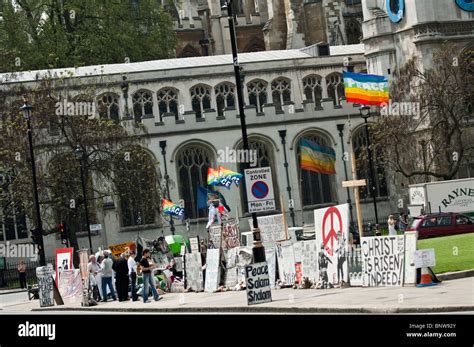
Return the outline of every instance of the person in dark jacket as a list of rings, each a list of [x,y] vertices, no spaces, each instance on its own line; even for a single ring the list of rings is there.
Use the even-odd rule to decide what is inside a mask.
[[[116,286],[118,294],[119,301],[125,301],[129,300],[128,296],[129,276],[129,272],[128,263],[126,257],[126,253],[122,253],[119,259],[115,262],[113,267],[116,273]]]

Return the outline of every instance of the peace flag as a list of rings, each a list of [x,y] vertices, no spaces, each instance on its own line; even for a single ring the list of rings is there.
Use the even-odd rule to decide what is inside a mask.
[[[178,217],[180,219],[184,219],[184,209],[170,201],[165,199],[162,199],[162,210],[164,214],[169,215],[174,215]]]
[[[335,151],[330,147],[323,146],[318,144],[314,142],[303,138],[300,141],[300,167],[303,169],[315,172],[326,174],[335,174]]]
[[[346,101],[366,105],[380,105],[389,101],[389,92],[388,81],[385,76],[374,75],[348,72],[344,71],[343,73]]]

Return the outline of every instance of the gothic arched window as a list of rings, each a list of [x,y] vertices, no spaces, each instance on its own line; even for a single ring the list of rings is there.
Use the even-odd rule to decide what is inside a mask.
[[[283,106],[285,102],[291,101],[291,81],[286,78],[281,77],[276,79],[271,82],[271,87],[273,103],[277,111],[282,111]]]
[[[132,101],[133,99],[133,109],[135,121],[139,122],[144,117],[153,117],[153,103],[152,92],[147,90],[139,90],[133,94]]]
[[[296,151],[298,160],[298,174],[301,191],[301,197],[303,206],[309,206],[334,202],[335,200],[334,187],[334,175],[325,174],[307,170],[301,169],[300,162],[300,155],[301,151],[299,143],[302,138],[306,139],[323,146],[331,147],[330,140],[325,136],[316,132],[309,133],[302,136],[298,139]]]
[[[263,106],[267,101],[267,82],[259,79],[251,81],[247,84],[247,88],[249,97],[249,101],[250,105],[254,105],[257,109],[257,113],[263,113]]]
[[[156,221],[156,212],[159,205],[158,176],[156,170],[156,160],[146,151],[142,148],[138,147],[134,147],[129,149],[123,150],[117,153],[114,159],[115,168],[114,175],[115,185],[117,189],[120,202],[120,206],[121,224],[123,227],[146,224],[154,224]]]
[[[98,98],[98,107],[99,117],[112,120],[118,123],[119,121],[119,96],[114,93],[103,93]]]
[[[322,89],[321,85],[322,77],[318,75],[313,74],[303,78],[303,86],[306,99],[307,100],[312,100],[317,106],[321,106],[322,94]]]
[[[345,27],[346,25],[346,27],[347,44],[359,44],[361,41],[362,35],[361,26],[359,22],[355,19],[353,18],[346,22]]]
[[[226,82],[224,82],[219,84],[215,87],[216,99],[218,115],[223,117],[224,109],[227,108],[235,108],[235,89],[233,84]]]
[[[186,145],[184,148],[180,149],[176,156],[176,161],[179,183],[179,193],[181,198],[184,199],[185,205],[185,217],[193,219],[207,216],[207,211],[203,209],[198,210],[197,201],[197,197],[198,187],[207,187],[207,177],[208,169],[212,164],[214,162],[211,150],[204,146],[195,144],[191,145]]]
[[[335,105],[340,105],[341,100],[340,99],[345,95],[344,92],[344,85],[342,77],[343,76],[339,73],[332,73],[326,77],[327,93],[329,98],[333,99],[334,106]]]
[[[192,102],[192,108],[196,113],[196,118],[203,118],[203,112],[206,110],[211,108],[211,87],[203,84],[198,84],[200,85],[193,86],[190,90]]]
[[[356,160],[357,178],[370,180],[369,161],[367,155],[364,151],[366,147],[366,135],[364,127],[363,125],[352,135],[353,144],[353,148]],[[372,150],[375,179],[375,192],[377,197],[383,197],[388,196],[388,191],[385,170],[378,157]],[[371,197],[366,186],[360,188],[360,198],[367,198]],[[361,157],[365,153],[365,158]]]
[[[160,121],[162,118],[165,113],[169,113],[174,114],[176,120],[178,120],[178,91],[173,88],[166,87],[161,89],[157,92],[158,107],[159,109]]]

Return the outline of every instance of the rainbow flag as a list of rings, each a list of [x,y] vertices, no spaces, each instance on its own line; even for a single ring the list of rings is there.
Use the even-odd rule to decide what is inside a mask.
[[[220,173],[218,169],[217,170],[209,167],[208,169],[207,184],[208,186],[212,186],[220,184],[219,183]]]
[[[380,105],[383,103],[388,103],[389,99],[388,79],[384,76],[366,74],[354,73],[344,71],[343,73],[346,101],[366,105]]]
[[[232,171],[222,166],[219,166],[218,170],[220,174],[219,185],[223,186],[229,189],[232,183],[235,183],[238,188],[241,179],[242,179],[243,175],[239,173],[235,172]]]
[[[300,167],[303,169],[315,172],[326,174],[335,174],[335,152],[332,148],[320,145],[312,141],[303,138],[300,141]]]
[[[178,217],[180,219],[184,219],[184,209],[170,201],[165,199],[162,199],[162,210],[164,214],[169,215],[174,215]]]

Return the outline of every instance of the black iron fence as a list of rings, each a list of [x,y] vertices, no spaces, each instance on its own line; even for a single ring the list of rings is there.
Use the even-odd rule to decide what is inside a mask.
[[[16,288],[20,288],[20,285],[18,267],[19,261],[15,262],[14,261],[4,262],[3,268],[0,268],[0,287]],[[31,285],[37,283],[36,272],[36,268],[40,266],[39,259],[36,261],[25,261],[26,269],[26,276],[27,284]],[[54,257],[45,259],[47,264],[53,264],[54,268],[55,261]]]

